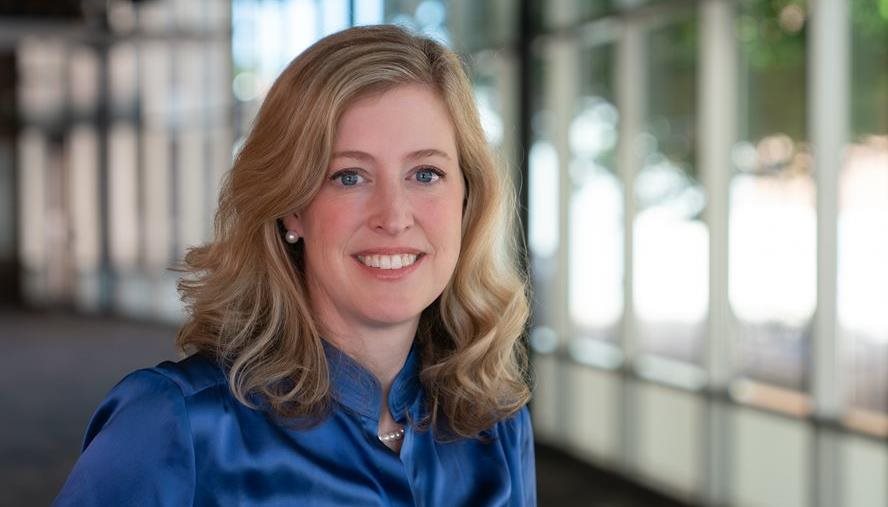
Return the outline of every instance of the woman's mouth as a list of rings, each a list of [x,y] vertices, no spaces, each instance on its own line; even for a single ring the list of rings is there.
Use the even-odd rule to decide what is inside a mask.
[[[401,253],[402,254],[382,255],[378,254],[368,255],[356,255],[357,260],[368,267],[385,270],[398,270],[413,265],[421,254]]]

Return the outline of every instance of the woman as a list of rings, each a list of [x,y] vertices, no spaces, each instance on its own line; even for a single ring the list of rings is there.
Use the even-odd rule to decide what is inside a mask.
[[[319,41],[292,62],[273,85],[222,189],[214,243],[189,251],[181,288],[190,316],[178,335],[179,347],[196,353],[184,360],[133,373],[115,387],[90,421],[83,452],[58,498],[57,505],[535,505],[535,482],[532,432],[526,406],[525,357],[517,342],[528,315],[524,281],[513,266],[512,190],[503,170],[495,166],[483,135],[467,79],[456,56],[437,43],[391,26],[352,28]]]

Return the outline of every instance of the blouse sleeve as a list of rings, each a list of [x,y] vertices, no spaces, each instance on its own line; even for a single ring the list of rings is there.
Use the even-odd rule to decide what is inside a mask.
[[[152,370],[140,370],[128,376],[117,385],[99,406],[88,426],[82,453],[53,505],[58,506],[106,506],[110,505],[149,506],[191,505],[193,501],[194,481],[194,455],[189,420],[183,394],[178,385],[164,375]]]
[[[530,506],[536,506],[537,502],[534,440],[531,420],[528,408],[525,406],[520,413],[519,418],[521,429],[521,450],[522,468],[524,472],[523,505]]]

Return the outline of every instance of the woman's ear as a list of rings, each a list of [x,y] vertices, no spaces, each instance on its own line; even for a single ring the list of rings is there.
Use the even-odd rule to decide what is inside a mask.
[[[286,230],[294,232],[300,236],[300,237],[304,235],[303,227],[301,219],[297,213],[293,213],[285,216],[282,219],[282,221]]]

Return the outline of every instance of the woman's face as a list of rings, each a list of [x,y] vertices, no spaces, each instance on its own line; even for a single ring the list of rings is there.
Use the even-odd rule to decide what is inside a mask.
[[[388,326],[418,321],[420,313],[439,296],[452,276],[460,250],[463,202],[465,193],[463,178],[458,162],[455,134],[445,105],[432,89],[421,85],[402,85],[380,94],[359,99],[345,111],[339,122],[330,162],[321,191],[300,214],[284,217],[285,226],[303,236],[305,251],[305,267],[312,306],[325,325],[359,330],[364,327]]]

